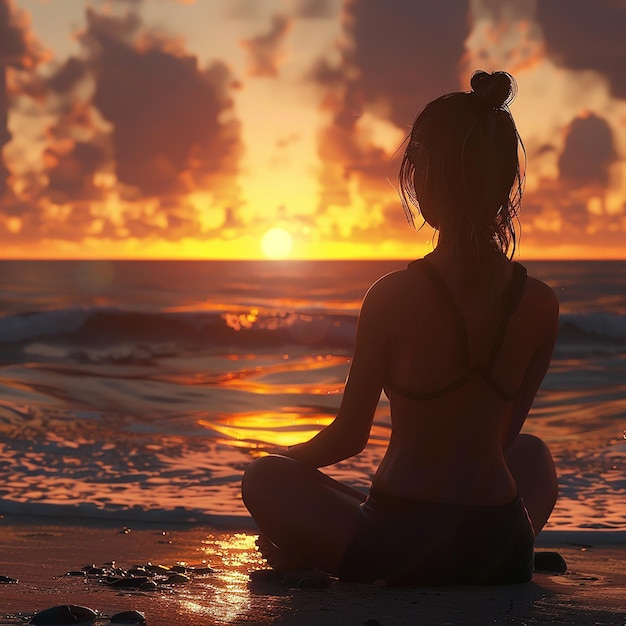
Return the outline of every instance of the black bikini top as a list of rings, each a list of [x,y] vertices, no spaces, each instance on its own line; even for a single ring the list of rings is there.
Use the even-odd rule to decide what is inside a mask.
[[[427,259],[420,259],[409,264],[408,269],[412,271],[423,270],[426,274],[442,301],[452,313],[459,335],[463,340],[459,343],[462,351],[462,359],[465,365],[462,373],[452,382],[432,392],[420,393],[405,389],[390,381],[386,387],[393,392],[411,399],[420,400],[427,400],[442,397],[460,388],[475,375],[480,376],[493,392],[498,396],[509,401],[515,399],[520,391],[512,392],[503,388],[493,377],[492,372],[505,335],[509,319],[516,310],[523,295],[527,277],[527,270],[517,262],[513,263],[513,269],[511,279],[502,296],[502,305],[500,321],[490,353],[486,364],[471,364],[470,359],[469,339],[465,317],[453,297],[447,285],[438,271]]]

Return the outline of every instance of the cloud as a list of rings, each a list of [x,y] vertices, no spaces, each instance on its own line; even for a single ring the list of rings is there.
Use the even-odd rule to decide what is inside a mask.
[[[220,62],[205,70],[200,70],[195,57],[168,50],[167,41],[156,38],[139,38],[137,31],[139,25],[133,19],[117,20],[88,11],[88,29],[83,36],[86,46],[94,51],[87,62],[97,81],[93,103],[107,121],[112,124],[112,138],[118,181],[139,189],[144,196],[183,191],[188,182],[182,174],[193,176],[219,171],[224,164],[225,156],[231,154],[237,139],[228,123],[220,121],[233,109],[229,93],[233,82],[228,69]]]
[[[248,72],[249,76],[266,77],[276,77],[284,56],[283,45],[291,26],[291,19],[282,15],[274,15],[268,32],[249,39],[242,40],[241,45],[248,54]]]
[[[42,48],[30,30],[29,21],[25,13],[18,10],[12,0],[0,0],[0,199],[7,191],[6,182],[10,172],[6,166],[2,157],[2,148],[12,139],[8,127],[8,98],[6,80],[6,68],[11,67],[19,69],[27,69],[35,67],[45,55]]]
[[[339,4],[337,0],[294,0],[294,13],[297,17],[305,19],[327,19],[335,16],[338,12],[338,8]]]
[[[591,114],[585,117],[575,118],[568,129],[564,148],[558,163],[561,178],[564,183],[578,187],[594,185],[601,189],[609,183],[609,168],[617,159],[611,127],[603,118]]]
[[[348,239],[354,232],[367,239],[371,236],[407,237],[408,227],[393,188],[388,179],[395,180],[398,162],[390,160],[420,109],[429,101],[445,93],[458,90],[460,67],[469,26],[467,2],[418,3],[408,0],[393,3],[393,7],[374,0],[346,2],[344,17],[345,41],[340,44],[340,62],[319,59],[312,69],[310,78],[322,89],[322,110],[329,120],[318,136],[318,150],[320,159],[318,219],[334,224],[335,236]]]
[[[73,89],[76,85],[86,74],[86,68],[84,62],[75,57],[69,57],[66,61],[52,76],[48,81],[48,86],[54,91],[60,93],[66,93]]]
[[[30,24],[26,13],[18,10],[12,0],[0,0],[0,66],[10,66],[20,68],[30,68],[35,66],[44,55],[43,50],[29,29]]]
[[[536,15],[544,33],[548,53],[555,62],[571,69],[584,70],[596,70],[608,78],[614,95],[620,98],[626,98],[626,73],[624,69],[624,60],[626,54],[626,3],[620,0],[538,0]]]
[[[260,0],[229,0],[225,5],[225,9],[224,13],[227,18],[234,19],[244,20],[251,19],[257,19],[262,13],[262,8]]]
[[[238,86],[230,70],[218,60],[202,68],[195,57],[186,52],[182,43],[145,28],[137,14],[129,12],[122,16],[98,13],[87,8],[85,29],[78,36],[83,52],[66,60],[44,79],[33,73],[21,86],[23,93],[37,96],[39,107],[48,120],[39,173],[23,173],[19,182],[21,197],[3,205],[3,214],[16,216],[25,200],[31,214],[19,216],[21,237],[41,236],[78,239],[89,233],[121,238],[137,234],[166,237],[201,234],[202,224],[208,221],[204,213],[240,203],[237,176],[242,147],[239,125],[233,107],[233,90]],[[197,189],[206,190],[201,205],[185,203],[185,196]],[[21,115],[27,114],[23,104]]]
[[[377,0],[354,0],[347,5],[348,34],[352,43],[351,60],[359,73],[358,86],[367,102],[385,101],[390,107],[390,120],[400,127],[409,125],[420,108],[433,99],[447,92],[458,90],[460,62],[465,51],[464,44],[469,32],[469,3],[462,0],[446,0],[439,2],[425,3],[404,0],[388,5]]]

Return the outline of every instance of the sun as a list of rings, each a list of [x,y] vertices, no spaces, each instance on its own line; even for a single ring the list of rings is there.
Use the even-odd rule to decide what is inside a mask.
[[[261,248],[265,256],[270,259],[285,259],[289,254],[292,247],[292,238],[289,232],[282,228],[274,227],[265,232],[261,240]]]

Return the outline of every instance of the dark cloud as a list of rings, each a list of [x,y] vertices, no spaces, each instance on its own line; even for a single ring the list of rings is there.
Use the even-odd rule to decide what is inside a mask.
[[[613,133],[608,123],[601,117],[592,114],[585,117],[576,118],[569,127],[564,150],[559,159],[560,178],[568,185],[579,187],[592,186],[605,187],[609,181],[609,168],[617,157],[614,145]]]
[[[171,51],[163,40],[155,37],[140,37],[138,20],[134,16],[118,19],[88,11],[88,27],[82,39],[92,53],[86,61],[96,80],[96,88],[92,103],[113,126],[112,141],[119,182],[137,187],[144,196],[179,192],[203,174],[218,173],[224,166],[233,167],[239,146],[238,127],[233,117],[230,92],[233,87],[233,78],[225,65],[216,63],[205,71],[199,68],[195,57]]]
[[[46,160],[52,164],[48,170],[48,188],[50,197],[59,201],[74,200],[81,198],[87,198],[97,196],[93,182],[94,175],[107,160],[107,155],[104,149],[92,143],[76,141],[66,153],[59,153],[50,148],[46,152]]]
[[[25,13],[18,11],[12,0],[0,0],[0,199],[8,192],[6,182],[10,173],[2,157],[2,148],[12,139],[8,127],[8,118],[9,100],[6,82],[6,68],[29,69],[34,68],[41,60],[44,54],[42,48],[29,29],[29,24]]]
[[[17,10],[12,0],[0,0],[0,66],[9,66],[21,68],[33,67],[42,57],[43,51],[29,30],[29,23],[24,13]]]
[[[548,54],[558,63],[569,68],[579,70],[595,70],[602,73],[609,79],[612,91],[617,97],[626,98],[626,72],[623,67],[626,56],[626,2],[619,0],[537,0],[537,20],[544,32]]]
[[[372,112],[407,132],[418,111],[429,101],[445,93],[459,90],[460,65],[465,50],[464,43],[469,33],[468,1],[454,0],[426,3],[404,0],[388,4],[375,0],[352,0],[346,3],[343,19],[346,43],[340,45],[341,62],[336,64],[322,58],[312,69],[311,79],[324,90],[322,107],[331,114],[331,122],[319,133],[318,148],[321,165],[319,176],[320,193],[319,212],[323,215],[330,205],[350,206],[352,190],[356,188],[366,201],[385,206],[384,213],[391,211],[380,228],[395,235],[407,226],[402,210],[389,200],[394,192],[387,179],[395,180],[398,162],[390,162],[390,155],[371,141],[362,123],[363,113]]]
[[[18,94],[34,97],[52,120],[47,130],[41,171],[21,174],[21,195],[28,198],[28,214],[22,214],[22,199],[13,198],[3,204],[2,213],[19,218],[24,227],[12,239],[41,236],[75,240],[88,234],[119,239],[137,234],[167,238],[200,235],[201,218],[198,207],[184,203],[186,193],[197,189],[210,190],[213,205],[240,206],[237,176],[242,147],[239,125],[233,110],[232,93],[237,86],[229,69],[220,62],[201,69],[195,57],[185,52],[183,44],[146,29],[137,14],[100,14],[88,8],[85,29],[78,35],[83,52],[67,60],[45,79],[34,72],[24,72],[24,81],[11,81]],[[106,215],[102,201],[113,192],[121,199],[120,214]],[[63,210],[50,210],[56,205],[63,205]],[[95,89],[83,89],[90,82]]]
[[[268,32],[246,40],[242,40],[241,44],[248,54],[248,74],[252,76],[257,76],[274,77],[278,75],[278,69],[283,58],[283,46],[285,38],[291,27],[291,21],[288,17],[280,15],[273,16],[271,26]]]
[[[294,0],[294,12],[297,17],[307,19],[327,19],[336,15],[337,13],[337,2],[334,0]]]
[[[86,74],[86,70],[85,63],[81,60],[75,57],[70,57],[53,75],[48,81],[49,86],[54,92],[64,93],[73,89],[76,85]]]
[[[6,191],[6,182],[9,172],[4,163],[2,156],[2,148],[11,140],[11,134],[8,128],[8,100],[7,96],[5,68],[0,67],[0,198],[3,197]]]
[[[403,0],[388,4],[375,0],[353,0],[347,7],[348,33],[354,45],[350,60],[359,72],[358,86],[366,101],[387,100],[391,105],[390,119],[400,127],[409,125],[419,109],[431,100],[445,93],[459,89],[459,66],[465,50],[464,45],[469,32],[469,3],[465,0],[445,0],[427,3]]]

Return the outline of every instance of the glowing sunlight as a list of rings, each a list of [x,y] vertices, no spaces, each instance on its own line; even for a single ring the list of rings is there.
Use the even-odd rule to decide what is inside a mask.
[[[261,248],[265,256],[269,259],[283,259],[287,257],[291,251],[292,247],[292,236],[283,228],[274,227],[266,231],[261,240]]]

